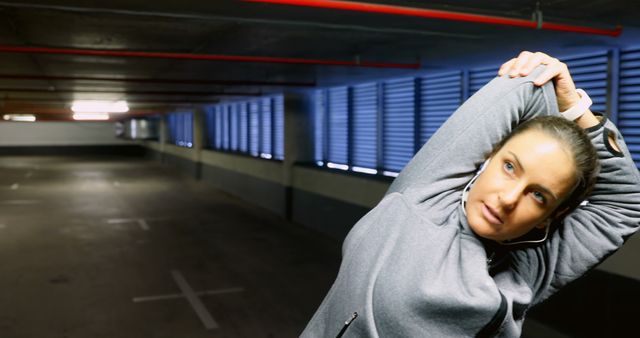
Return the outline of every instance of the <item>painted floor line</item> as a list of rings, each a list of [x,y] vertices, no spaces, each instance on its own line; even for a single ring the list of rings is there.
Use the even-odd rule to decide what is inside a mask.
[[[218,323],[215,321],[200,299],[195,292],[188,283],[180,271],[176,270],[172,270],[171,273],[174,280],[198,316],[207,330],[215,329],[219,327]]]
[[[132,299],[134,303],[162,300],[178,299],[186,297],[182,294],[168,294],[166,295],[149,296],[135,297]],[[245,290],[242,288],[226,288],[228,289],[210,290],[195,292],[196,296],[202,296],[223,294],[232,293],[242,292]]]
[[[4,201],[0,201],[0,204],[11,205],[30,205],[42,203],[38,200],[2,200]]]
[[[13,183],[15,184],[11,185],[11,190],[17,190],[19,188],[19,184],[17,183]]]
[[[137,221],[141,229],[145,231],[149,231],[150,229],[148,223],[143,219],[138,219]]]

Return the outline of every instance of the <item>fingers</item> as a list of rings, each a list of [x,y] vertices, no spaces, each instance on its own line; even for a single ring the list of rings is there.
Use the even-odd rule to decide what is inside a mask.
[[[516,62],[516,58],[512,58],[512,59],[503,64],[500,68],[498,72],[498,75],[501,76],[509,72],[512,67],[515,63]]]
[[[544,53],[539,52],[533,53],[526,51],[522,51],[518,57],[510,60],[502,65],[497,75],[501,76],[508,73],[510,77],[527,76],[534,69],[541,64],[546,65],[552,65],[560,62],[556,59]]]
[[[554,62],[548,64],[544,71],[533,81],[534,85],[541,86],[555,77],[563,75],[564,71],[568,73],[568,70],[565,64],[558,61]]]

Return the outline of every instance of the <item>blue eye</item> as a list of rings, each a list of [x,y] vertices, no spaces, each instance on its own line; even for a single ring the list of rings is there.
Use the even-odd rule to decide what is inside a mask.
[[[537,201],[541,203],[545,203],[546,201],[546,199],[542,193],[538,191],[533,191],[532,193],[534,197]]]
[[[514,172],[515,168],[513,164],[509,162],[505,162],[505,164],[503,166],[506,171],[510,173]]]

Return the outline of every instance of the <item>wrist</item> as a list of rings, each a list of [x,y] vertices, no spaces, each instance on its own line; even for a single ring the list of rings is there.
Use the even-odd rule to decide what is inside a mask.
[[[566,110],[559,112],[565,118],[572,121],[576,120],[588,111],[592,104],[592,101],[588,95],[584,90],[580,89],[576,89],[576,94],[580,99],[572,106]]]

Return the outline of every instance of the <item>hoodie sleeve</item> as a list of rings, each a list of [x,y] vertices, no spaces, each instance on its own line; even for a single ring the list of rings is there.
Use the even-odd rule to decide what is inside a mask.
[[[539,303],[554,293],[563,286],[579,277],[616,251],[640,227],[640,175],[624,141],[616,127],[605,118],[599,125],[586,129],[598,152],[601,168],[595,187],[586,204],[581,206],[565,218],[558,230],[542,245],[512,252],[513,265],[517,273],[528,282],[534,294],[533,304]],[[609,135],[614,136],[620,151],[616,151],[609,141]]]
[[[507,75],[495,78],[477,92],[455,111],[453,115],[445,122],[404,168],[387,191],[387,195],[393,192],[404,192],[409,189],[428,192],[430,196],[418,196],[417,199],[428,200],[432,194],[462,190],[482,162],[496,144],[520,123],[536,116],[557,115],[558,111],[553,84],[548,83],[541,87],[534,86],[532,82],[539,73],[543,71],[544,66],[540,66],[528,76],[510,79]]]

